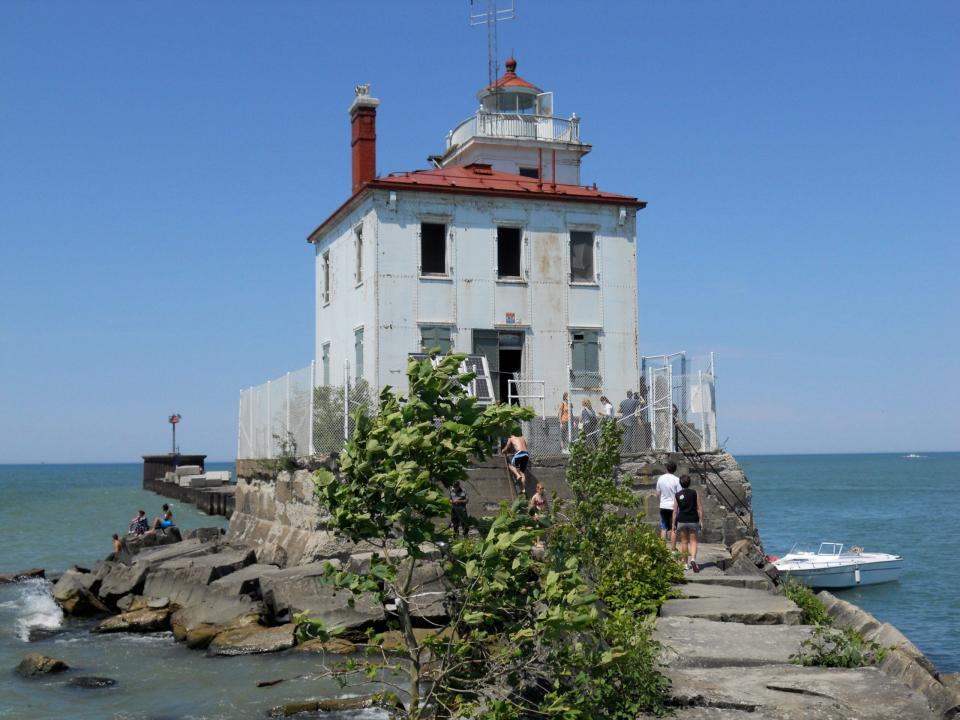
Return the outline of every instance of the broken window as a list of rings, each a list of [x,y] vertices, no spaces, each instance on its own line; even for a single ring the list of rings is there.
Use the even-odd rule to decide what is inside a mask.
[[[359,285],[363,279],[363,233],[362,226],[360,226],[355,229],[355,282]]]
[[[571,278],[572,282],[595,282],[594,261],[594,236],[592,232],[584,231],[570,231],[570,258]]]
[[[323,386],[330,386],[330,343],[326,343],[322,345],[322,382]]]
[[[420,239],[421,243],[421,273],[427,275],[447,275],[446,248],[446,226],[441,223],[421,223]]]
[[[497,272],[499,278],[521,278],[521,228],[509,227],[497,227]]]
[[[593,330],[577,330],[571,332],[571,379],[573,387],[582,388],[601,388],[601,381],[599,358],[599,331]]]
[[[328,250],[322,254],[323,293],[323,304],[329,304],[331,297],[331,282],[330,255]]]
[[[362,379],[363,374],[364,352],[363,344],[364,338],[364,332],[363,328],[355,329],[355,379],[358,381]]]
[[[444,354],[448,352],[452,349],[452,330],[450,326],[421,326],[421,350],[424,352],[429,352],[435,349],[439,349],[440,353]]]

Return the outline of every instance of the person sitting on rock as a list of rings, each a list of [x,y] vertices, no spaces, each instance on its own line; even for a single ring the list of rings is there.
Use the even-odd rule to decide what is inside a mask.
[[[114,552],[118,554],[122,552],[122,544],[119,538],[118,534],[114,533],[112,536]]]
[[[131,521],[129,527],[129,535],[136,537],[140,536],[149,531],[149,522],[145,512],[143,509],[138,510],[137,514]]]
[[[155,518],[153,528],[154,530],[171,528],[174,525],[172,512],[168,504],[164,503],[162,507],[162,516]]]

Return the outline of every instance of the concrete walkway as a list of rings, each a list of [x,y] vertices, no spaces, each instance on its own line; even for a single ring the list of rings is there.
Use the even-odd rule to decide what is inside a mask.
[[[772,585],[761,571],[751,575],[741,569],[728,576],[723,570],[731,560],[723,546],[702,546],[698,555],[702,568],[701,573],[685,572],[688,583],[677,588],[683,597],[665,602],[653,636],[663,645],[661,659],[664,674],[671,680],[671,702],[678,720],[887,720],[891,718],[934,720],[940,716],[930,709],[924,696],[875,668],[839,669],[801,667],[789,661],[814,629],[800,624],[801,612],[792,601],[770,589]]]

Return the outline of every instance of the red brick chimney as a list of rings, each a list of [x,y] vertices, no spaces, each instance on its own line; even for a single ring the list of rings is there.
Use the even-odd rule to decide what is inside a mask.
[[[376,109],[380,101],[369,95],[369,85],[358,85],[355,90],[357,94],[349,108],[351,119],[352,179],[352,193],[356,193],[364,184],[376,177]]]

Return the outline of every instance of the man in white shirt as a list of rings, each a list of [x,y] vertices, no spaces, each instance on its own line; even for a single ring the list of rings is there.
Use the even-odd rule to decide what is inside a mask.
[[[660,528],[660,537],[665,540],[669,531],[671,540],[671,550],[676,550],[676,534],[672,528],[675,503],[675,496],[682,488],[679,478],[675,475],[677,464],[671,461],[666,464],[667,472],[659,477],[656,486],[656,493],[659,498]]]

